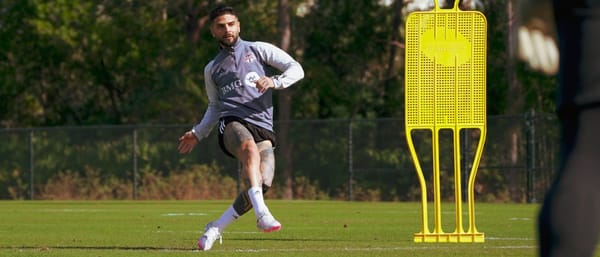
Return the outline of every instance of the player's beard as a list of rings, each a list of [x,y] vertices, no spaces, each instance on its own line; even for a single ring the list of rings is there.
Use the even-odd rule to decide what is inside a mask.
[[[235,45],[239,38],[239,35],[235,34],[230,34],[222,37],[219,41],[219,43],[223,46],[227,47],[231,47]]]

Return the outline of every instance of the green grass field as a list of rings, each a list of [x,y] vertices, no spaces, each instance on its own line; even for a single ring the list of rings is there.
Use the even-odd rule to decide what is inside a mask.
[[[485,233],[486,243],[414,243],[412,236],[420,228],[420,209],[418,203],[377,202],[305,201],[290,201],[268,200],[269,207],[283,225],[283,230],[273,233],[257,232],[253,213],[249,213],[235,222],[224,232],[222,246],[217,241],[210,252],[200,252],[196,250],[196,241],[206,223],[218,217],[231,201],[0,201],[0,256],[195,256],[199,255],[224,256],[406,256],[415,257],[450,256],[470,257],[495,256],[536,256],[535,221],[538,205],[476,203],[477,229]],[[444,204],[444,227],[447,232],[454,226],[452,204]]]

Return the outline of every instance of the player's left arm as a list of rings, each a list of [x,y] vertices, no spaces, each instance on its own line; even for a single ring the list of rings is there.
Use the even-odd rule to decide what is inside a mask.
[[[281,74],[262,78],[257,81],[257,89],[261,81],[264,81],[266,85],[267,83],[269,88],[272,87],[275,89],[283,89],[288,87],[300,80],[304,77],[304,71],[300,63],[283,50],[271,44],[263,42],[256,42],[256,47],[260,59],[266,64],[282,72]],[[268,80],[270,80],[270,84]]]
[[[517,5],[518,11],[518,16],[517,24],[519,24],[518,39],[518,57],[533,69],[549,75],[557,74],[559,63],[559,55],[555,27],[552,0],[519,0]]]

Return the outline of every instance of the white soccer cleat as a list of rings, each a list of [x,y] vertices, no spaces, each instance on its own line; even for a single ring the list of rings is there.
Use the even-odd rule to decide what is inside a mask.
[[[218,238],[221,245],[222,243],[222,238],[220,229],[211,222],[206,225],[204,235],[198,239],[198,248],[203,251],[206,251],[211,249],[214,243],[217,239]]]
[[[281,223],[276,220],[275,219],[271,214],[266,214],[257,219],[257,225],[258,229],[266,233],[270,232],[279,231],[282,227]]]

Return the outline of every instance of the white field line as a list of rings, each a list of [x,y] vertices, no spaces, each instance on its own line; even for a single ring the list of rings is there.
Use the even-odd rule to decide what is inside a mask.
[[[535,238],[523,237],[487,237],[484,239],[488,240],[509,241],[532,241],[536,240]]]
[[[206,216],[209,214],[207,213],[163,213],[165,214],[161,214],[161,216],[173,217],[182,216]]]
[[[386,251],[399,251],[414,250],[418,250],[431,249],[429,250],[443,249],[443,246],[438,244],[431,246],[414,246],[392,247],[371,247],[373,248],[365,247],[353,248],[349,247],[329,248],[321,248],[323,247],[309,249],[303,248],[281,248],[273,249],[275,248],[267,249],[237,249],[232,251],[237,252],[302,252],[325,252],[336,251],[359,252]],[[482,246],[482,248],[489,249],[533,249],[537,247],[534,245],[515,245],[511,246],[509,245],[507,246]],[[231,250],[216,250],[210,250],[212,251],[227,252]],[[446,245],[451,246],[451,244],[443,244]]]

